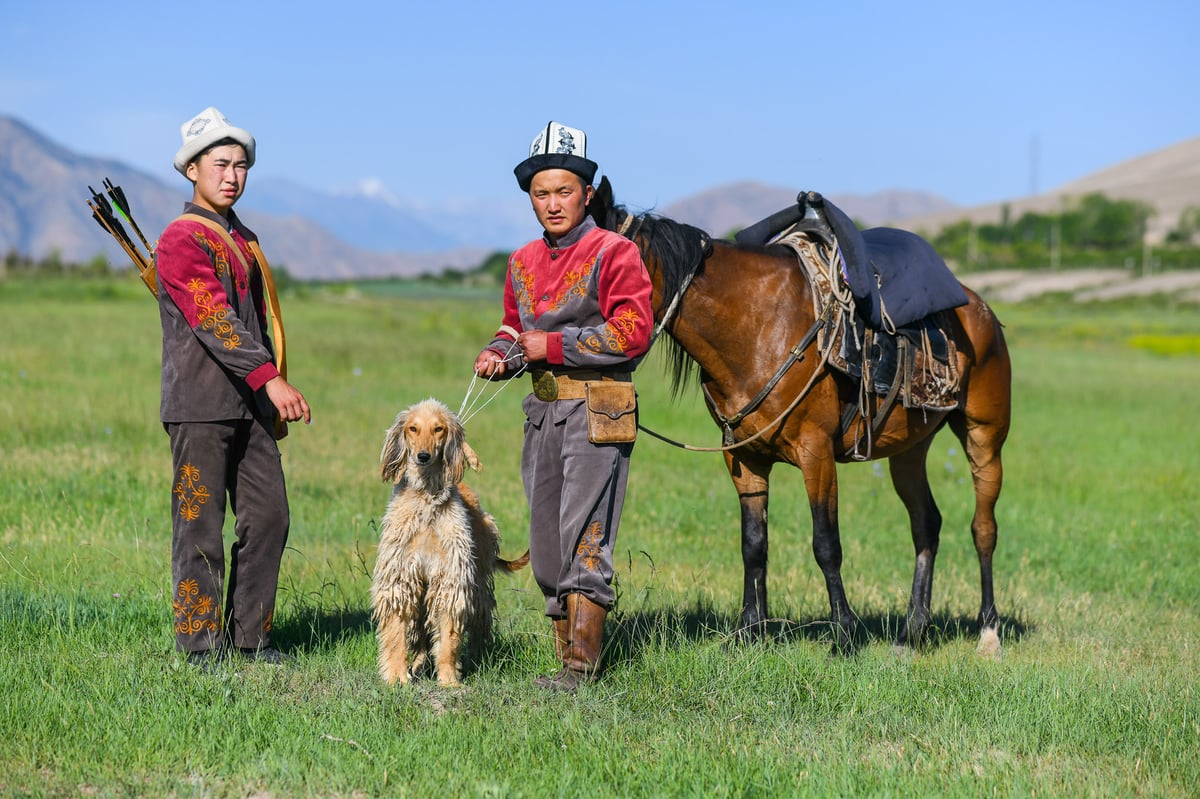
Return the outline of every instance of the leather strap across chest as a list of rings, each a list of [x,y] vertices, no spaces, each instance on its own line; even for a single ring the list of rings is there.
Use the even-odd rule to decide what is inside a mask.
[[[261,271],[272,323],[272,336],[276,357],[276,367],[286,381],[286,345],[280,305],[274,281],[266,257],[257,241],[246,241]],[[247,262],[244,253],[226,229],[209,218],[196,214],[183,214],[180,219],[200,223],[218,235],[237,260],[248,277],[252,274],[251,264]]]

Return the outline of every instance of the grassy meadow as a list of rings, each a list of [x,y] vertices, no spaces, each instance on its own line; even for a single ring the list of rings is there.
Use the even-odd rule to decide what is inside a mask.
[[[719,454],[680,451],[644,435],[636,448],[618,550],[619,604],[608,624],[605,679],[573,696],[546,695],[530,680],[554,668],[550,631],[530,572],[497,577],[496,641],[454,690],[427,679],[394,690],[379,683],[367,600],[379,521],[390,492],[377,476],[383,433],[399,410],[430,395],[458,410],[471,385],[470,363],[499,320],[499,299],[492,295],[427,291],[381,296],[347,288],[302,288],[284,299],[291,377],[315,409],[312,426],[295,425],[282,447],[292,511],[292,532],[282,569],[275,641],[297,658],[290,667],[242,666],[203,675],[173,653],[170,593],[170,457],[158,416],[159,326],[155,305],[135,278],[82,281],[0,280],[0,744],[0,796],[338,797],[799,796],[1191,797],[1200,795],[1200,540],[1200,313],[1165,302],[1080,307],[1061,299],[1001,308],[1014,359],[1014,424],[1007,448],[995,573],[1005,652],[999,662],[977,658],[978,568],[969,532],[973,500],[966,460],[948,431],[934,441],[929,472],[945,520],[934,590],[935,631],[918,654],[897,655],[888,641],[906,607],[913,563],[906,517],[881,464],[855,464],[839,470],[845,582],[869,639],[852,658],[831,657],[825,586],[811,554],[810,522],[799,471],[776,468],[771,502],[771,642],[744,646],[732,640],[742,591],[737,503]],[[493,393],[466,427],[485,470],[468,478],[501,526],[507,556],[524,551],[526,512],[518,473],[524,382]],[[673,402],[661,363],[652,356],[638,373],[643,424],[676,440],[714,447],[720,440],[694,388]]]

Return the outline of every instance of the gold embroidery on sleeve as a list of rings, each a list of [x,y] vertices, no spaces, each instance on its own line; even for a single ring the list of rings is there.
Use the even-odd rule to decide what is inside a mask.
[[[627,308],[619,314],[608,320],[600,331],[580,339],[577,343],[577,351],[584,353],[626,353],[630,337],[636,330],[640,322],[640,317],[636,310]]]
[[[194,278],[188,282],[188,288],[192,293],[201,327],[213,333],[216,338],[221,341],[225,349],[230,350],[240,347],[240,336],[234,331],[234,327],[228,318],[229,306],[214,304],[213,297],[202,279]]]

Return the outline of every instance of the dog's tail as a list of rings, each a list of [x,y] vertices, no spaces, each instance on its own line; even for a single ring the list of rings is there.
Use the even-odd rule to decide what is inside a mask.
[[[525,553],[517,559],[511,560],[506,560],[500,557],[496,557],[495,570],[500,571],[516,572],[529,564],[529,550],[527,549]]]

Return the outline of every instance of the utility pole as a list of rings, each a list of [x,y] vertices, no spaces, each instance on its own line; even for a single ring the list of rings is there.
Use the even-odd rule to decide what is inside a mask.
[[[1038,194],[1039,145],[1039,136],[1035,133],[1031,137],[1030,154],[1030,188],[1029,193],[1031,197]]]
[[[1050,232],[1050,269],[1055,272],[1060,268],[1061,260],[1061,215],[1055,215],[1052,220]]]

